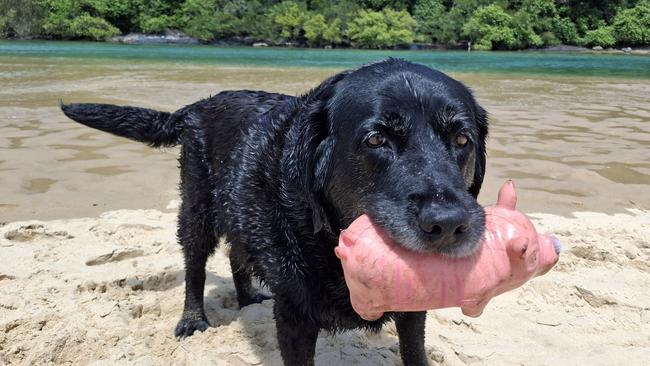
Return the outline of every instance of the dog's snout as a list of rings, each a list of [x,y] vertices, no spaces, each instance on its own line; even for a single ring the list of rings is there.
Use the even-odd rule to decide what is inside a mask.
[[[429,239],[432,244],[436,246],[451,245],[459,243],[465,238],[470,227],[470,214],[464,207],[456,206],[446,206],[434,204],[429,204],[424,207],[418,212],[417,221],[419,227]]]

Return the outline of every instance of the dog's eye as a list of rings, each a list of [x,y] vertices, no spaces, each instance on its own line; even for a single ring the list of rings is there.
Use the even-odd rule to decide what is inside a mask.
[[[373,133],[367,138],[366,143],[369,147],[374,148],[380,147],[386,143],[386,139],[384,135],[378,132],[374,132],[376,133]]]
[[[467,145],[468,141],[469,141],[467,136],[464,134],[460,133],[456,135],[455,140],[455,144],[460,147],[463,147]]]

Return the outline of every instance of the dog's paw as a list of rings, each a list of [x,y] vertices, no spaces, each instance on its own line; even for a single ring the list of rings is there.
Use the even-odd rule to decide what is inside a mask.
[[[175,337],[182,339],[193,335],[195,331],[203,332],[211,325],[204,319],[181,319],[177,325],[174,331]]]

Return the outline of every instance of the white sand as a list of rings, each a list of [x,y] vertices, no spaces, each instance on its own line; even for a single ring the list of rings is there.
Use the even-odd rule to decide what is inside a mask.
[[[0,364],[99,364],[180,365],[203,364],[226,365],[278,365],[281,361],[276,340],[271,301],[237,310],[227,258],[220,252],[210,260],[206,292],[206,311],[212,326],[205,332],[181,341],[174,340],[172,331],[182,311],[183,295],[182,254],[174,239],[175,215],[151,210],[123,210],[108,212],[96,218],[41,222],[35,221],[10,223],[0,227]],[[426,343],[434,365],[649,365],[650,356],[650,212],[636,210],[612,216],[596,213],[578,213],[574,219],[542,214],[531,215],[541,231],[554,231],[566,246],[560,261],[552,272],[494,300],[479,319],[463,317],[458,309],[432,311],[428,317]],[[323,333],[318,341],[316,365],[400,365],[395,331],[392,324],[377,335],[356,331],[333,336]]]

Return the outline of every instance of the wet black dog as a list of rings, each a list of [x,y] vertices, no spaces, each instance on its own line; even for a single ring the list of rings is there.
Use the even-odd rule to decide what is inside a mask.
[[[318,330],[334,331],[355,328],[379,329],[387,320],[395,319],[402,359],[406,365],[426,365],[424,338],[425,312],[388,313],[374,322],[363,321],[352,309],[339,260],[333,255],[339,231],[365,212],[400,244],[417,251],[434,251],[452,256],[467,255],[476,247],[484,229],[484,213],[475,200],[482,183],[485,165],[486,114],[465,86],[438,71],[405,61],[390,59],[333,76],[308,93],[299,97],[255,91],[227,91],[170,113],[139,108],[94,104],[62,105],[65,115],[82,124],[149,144],[154,147],[182,144],[180,160],[182,204],[178,223],[178,237],[185,253],[186,293],[184,312],[175,332],[180,338],[209,327],[203,306],[206,261],[222,235],[231,243],[230,262],[240,307],[265,299],[251,287],[251,276],[259,277],[274,294],[274,311],[281,354],[286,365],[312,365]]]

